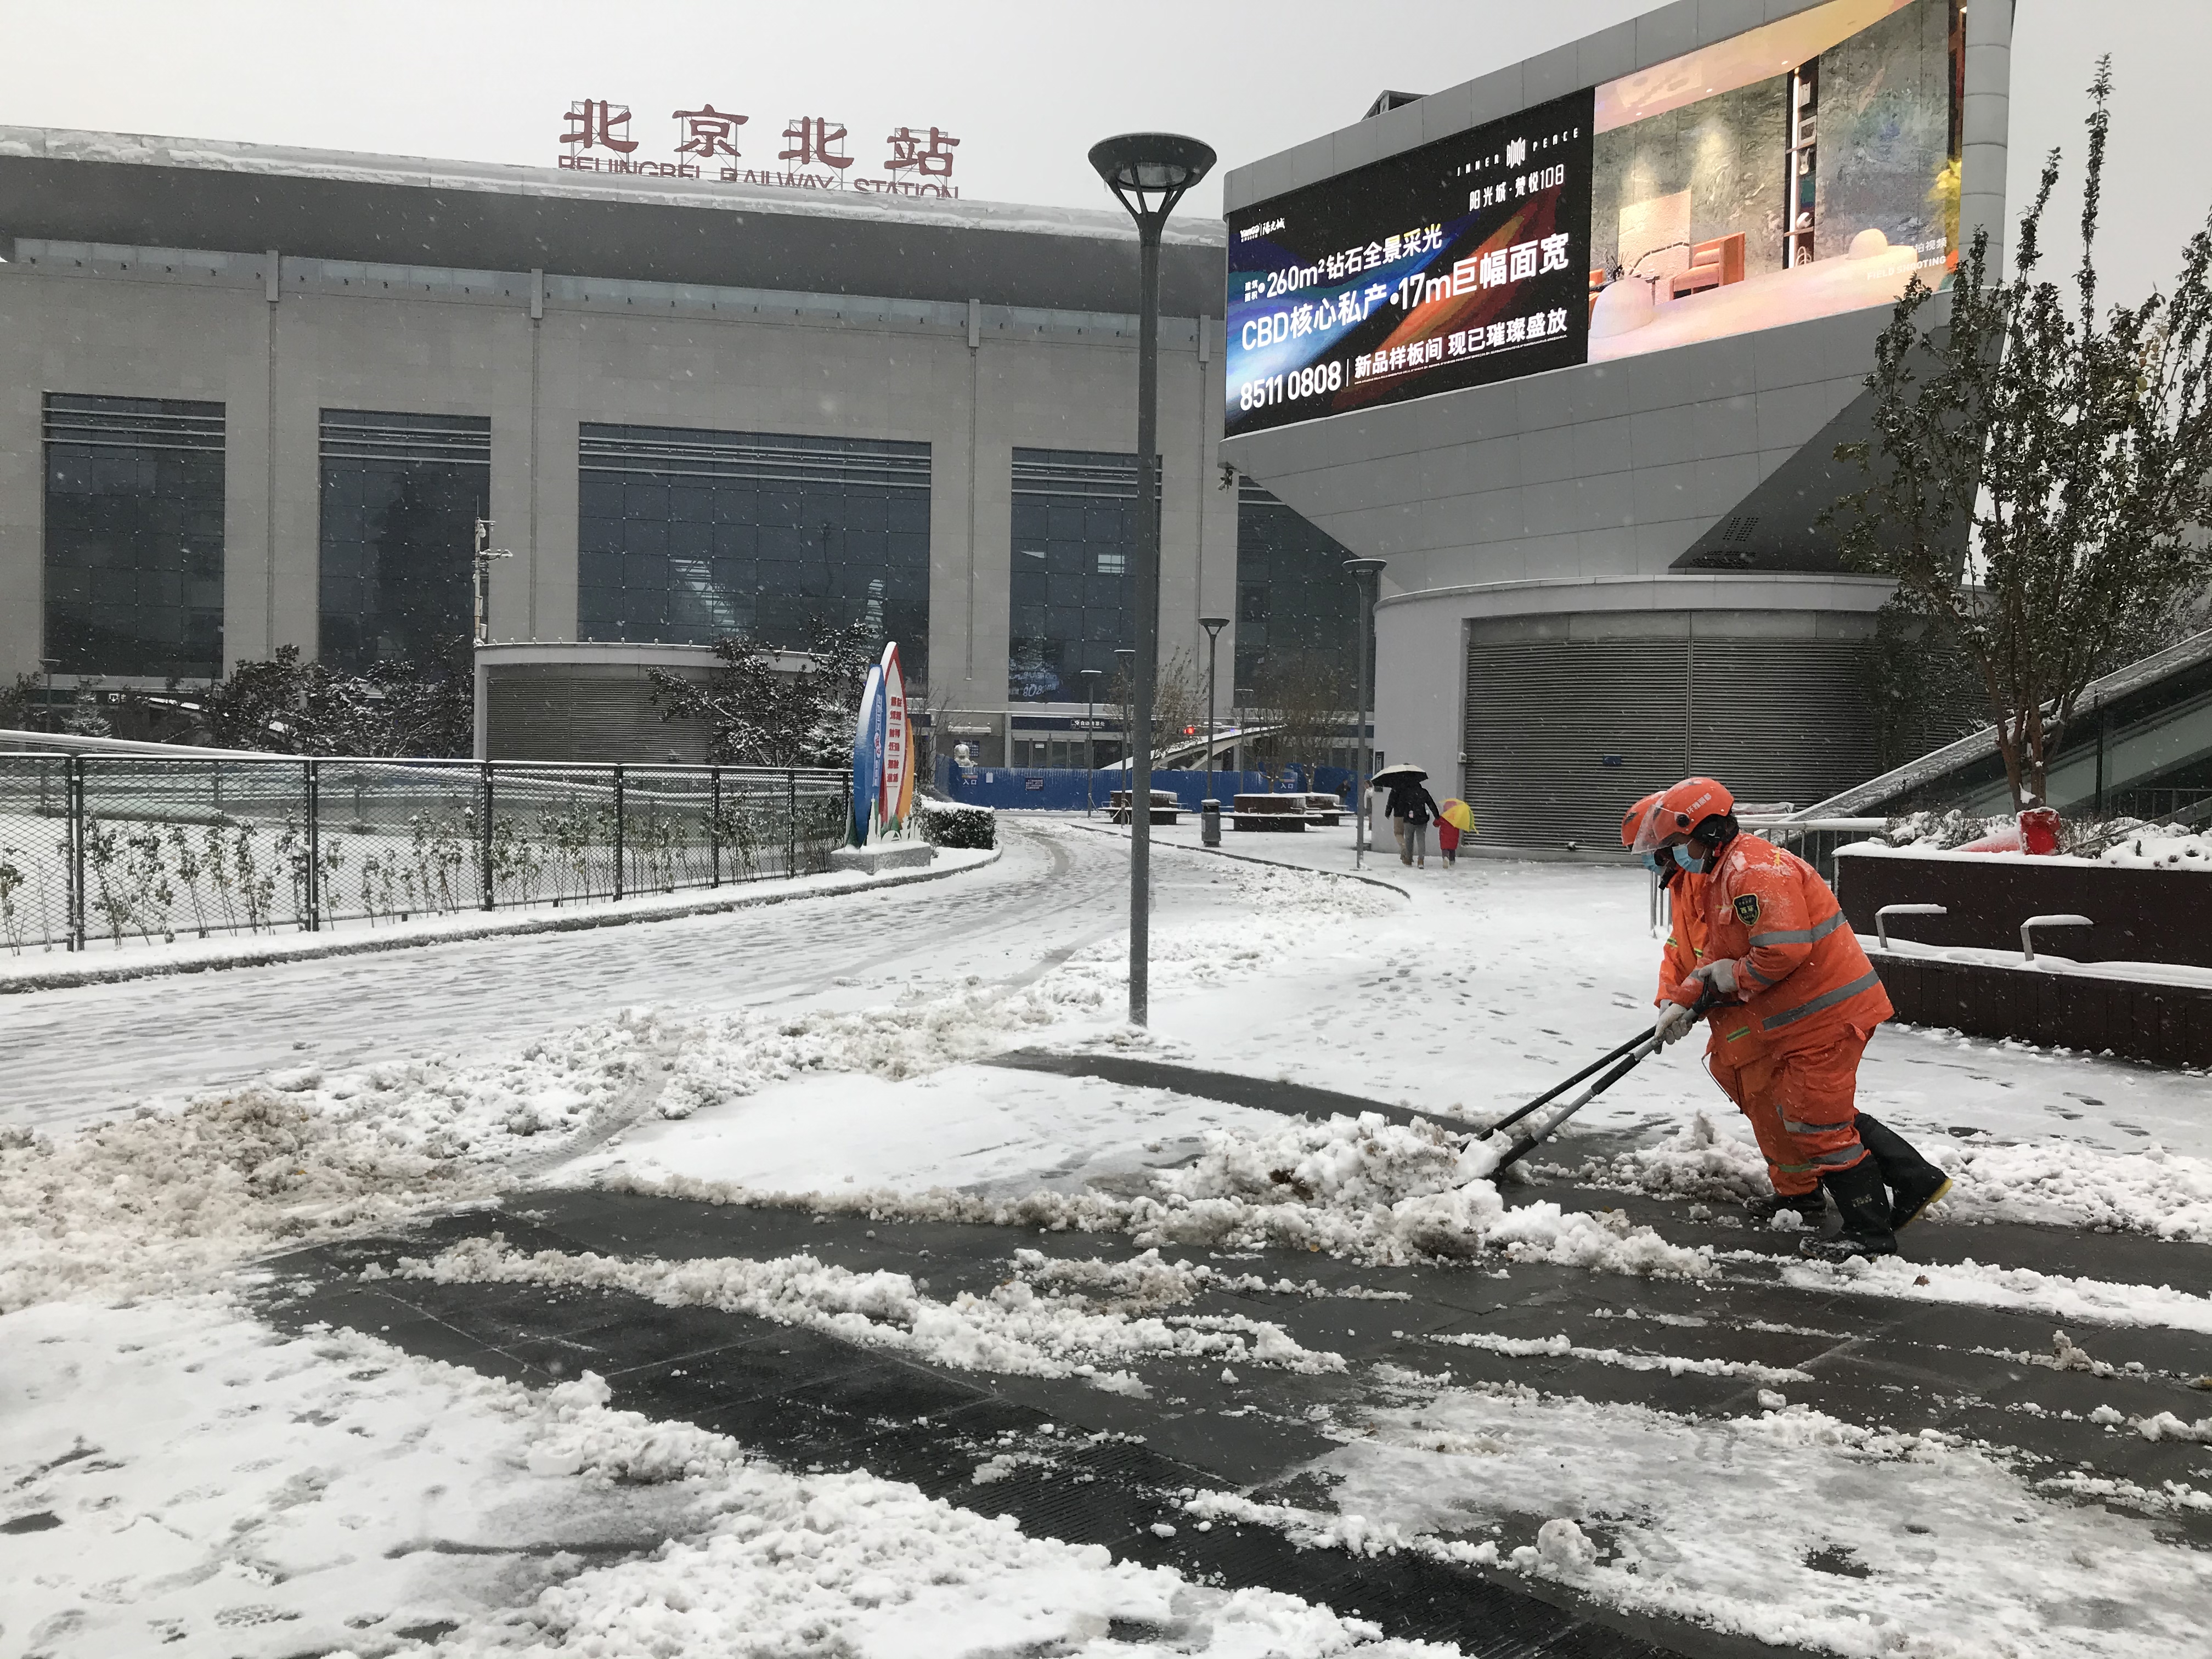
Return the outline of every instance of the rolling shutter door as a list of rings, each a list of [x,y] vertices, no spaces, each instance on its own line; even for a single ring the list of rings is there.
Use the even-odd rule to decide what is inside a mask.
[[[1509,845],[1617,848],[1620,813],[1636,797],[1683,775],[1686,722],[1682,692],[1687,663],[1685,641],[1669,641],[1478,642],[1470,647],[1467,683],[1466,788],[1485,838]]]
[[[1488,842],[1507,846],[1617,850],[1620,815],[1637,797],[1695,772],[1717,776],[1744,801],[1811,803],[1868,778],[1879,769],[1873,720],[1863,687],[1860,647],[1850,641],[1731,638],[1518,641],[1488,638],[1470,641],[1467,665],[1464,789]]]
[[[1866,700],[1860,646],[1838,640],[1698,640],[1693,648],[1695,695],[1689,770],[1718,777],[1742,800],[1766,803],[1787,801],[1803,807],[1871,776],[1880,770],[1873,715]]]

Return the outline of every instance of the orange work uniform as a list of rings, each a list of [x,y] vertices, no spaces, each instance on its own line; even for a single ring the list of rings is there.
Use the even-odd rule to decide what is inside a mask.
[[[1873,1030],[1893,1012],[1885,991],[1825,880],[1804,860],[1754,836],[1739,835],[1722,855],[1718,866],[1681,898],[1694,901],[1701,921],[1691,948],[1705,962],[1732,960],[1738,988],[1737,1001],[1713,1012],[1708,1069],[1751,1121],[1778,1194],[1811,1194],[1821,1174],[1855,1165],[1867,1155],[1856,1127],[1856,1072]],[[1697,984],[1671,993],[1676,1001],[1694,1001]]]

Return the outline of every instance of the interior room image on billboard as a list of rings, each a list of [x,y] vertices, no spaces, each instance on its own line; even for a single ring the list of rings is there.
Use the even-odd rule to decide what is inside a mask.
[[[1588,360],[1605,361],[1894,301],[1915,274],[1937,285],[1956,267],[1964,6],[1957,0],[1833,0],[1821,6],[1596,88]]]

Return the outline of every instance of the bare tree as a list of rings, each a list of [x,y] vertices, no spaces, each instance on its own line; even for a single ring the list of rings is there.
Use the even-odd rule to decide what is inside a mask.
[[[1255,670],[1252,689],[1255,707],[1246,711],[1255,724],[1273,728],[1250,745],[1250,750],[1279,784],[1294,765],[1306,768],[1309,779],[1344,740],[1343,731],[1352,718],[1352,677],[1334,653],[1317,651],[1273,651]]]
[[[2071,301],[2040,274],[2040,222],[2059,174],[2059,151],[2052,150],[2017,236],[2014,276],[1991,278],[1987,232],[1977,231],[1943,309],[1916,278],[1898,304],[1866,384],[1877,398],[1872,442],[1838,447],[1838,459],[1858,462],[1868,483],[1837,506],[1846,556],[1856,568],[1894,580],[1896,611],[1924,625],[1926,642],[1970,664],[1990,714],[2016,805],[2040,803],[2050,765],[2087,684],[2122,661],[2149,617],[2169,617],[2202,590],[2212,567],[2201,528],[2212,506],[2212,222],[2189,240],[2172,294],[2100,311],[2094,252],[2109,125],[2110,59],[2094,80],[2081,223],[2082,252]]]

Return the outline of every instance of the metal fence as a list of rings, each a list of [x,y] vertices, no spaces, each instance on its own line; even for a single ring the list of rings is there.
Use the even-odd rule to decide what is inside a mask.
[[[0,953],[306,930],[349,920],[379,925],[468,910],[568,904],[819,872],[845,836],[850,777],[838,770],[393,760],[0,752]]]

